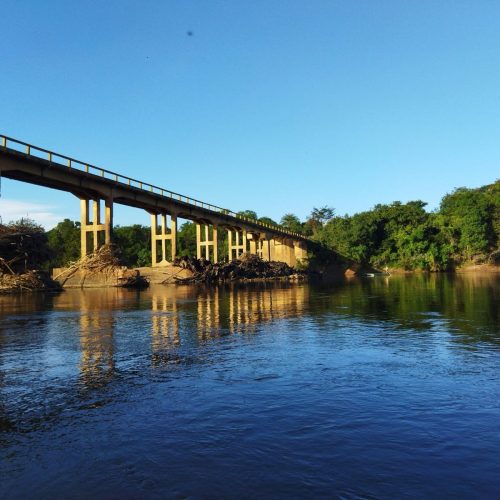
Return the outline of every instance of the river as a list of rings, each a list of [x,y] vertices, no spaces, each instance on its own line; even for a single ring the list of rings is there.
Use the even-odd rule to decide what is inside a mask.
[[[57,295],[0,296],[0,498],[257,498],[282,497],[377,498],[491,498],[500,496],[500,275],[433,275],[355,279],[331,285],[243,284],[213,288],[158,286],[140,292],[121,289],[69,290]]]

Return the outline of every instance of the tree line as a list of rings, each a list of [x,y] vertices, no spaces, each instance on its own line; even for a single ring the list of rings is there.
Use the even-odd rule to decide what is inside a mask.
[[[300,233],[345,257],[361,264],[380,268],[439,271],[451,270],[463,264],[499,263],[500,259],[500,179],[494,183],[477,189],[459,188],[444,196],[437,210],[429,212],[425,209],[426,203],[420,200],[403,203],[396,201],[390,204],[379,204],[369,210],[351,215],[338,216],[332,207],[314,208],[304,222],[292,213],[285,214],[278,223],[285,228]],[[80,223],[66,219],[45,234],[48,250],[45,267],[61,267],[80,258]],[[149,226],[136,224],[129,226],[115,226],[114,231],[114,241],[120,250],[123,264],[132,267],[148,266],[151,262],[151,239]],[[179,256],[196,256],[196,238],[195,223],[186,222],[178,229],[177,252]],[[247,210],[238,213],[245,217],[276,225],[277,222],[268,217],[258,217],[255,211]],[[218,231],[219,246],[221,255],[227,255],[227,231]],[[25,221],[26,225],[40,233],[44,231],[31,221]]]
[[[467,264],[500,263],[500,180],[477,189],[459,188],[444,196],[437,210],[430,212],[424,210],[427,204],[420,200],[403,203],[396,201],[388,205],[378,204],[373,209],[352,215],[336,216],[332,208],[315,209],[303,224],[290,213],[281,220],[284,224],[297,230],[348,258],[360,263],[382,269],[386,267],[413,270],[446,271]]]

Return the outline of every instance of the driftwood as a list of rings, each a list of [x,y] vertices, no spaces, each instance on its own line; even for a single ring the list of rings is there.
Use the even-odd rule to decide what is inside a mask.
[[[181,284],[204,283],[215,283],[241,280],[260,279],[265,279],[283,277],[294,275],[296,271],[285,263],[273,261],[268,262],[263,260],[257,256],[249,254],[244,254],[240,259],[231,261],[226,263],[212,263],[204,259],[195,259],[188,257],[179,258],[174,261],[174,265],[190,270],[194,276],[187,278],[180,278],[174,277],[175,282]]]
[[[121,266],[114,247],[111,245],[103,245],[92,253],[83,257],[77,261],[73,262],[60,273],[53,278],[57,279],[63,275],[66,280],[77,272],[84,271],[90,273],[107,272]]]
[[[39,290],[54,291],[59,291],[61,288],[59,284],[51,279],[46,272],[31,270],[21,274],[11,273],[0,273],[0,293],[10,293],[22,291],[35,291]]]
[[[5,271],[18,273],[23,272],[29,269],[40,269],[50,256],[50,250],[47,243],[47,237],[42,228],[30,223],[26,221],[21,221],[18,223],[0,224],[0,271]]]
[[[66,281],[77,273],[82,273],[85,275],[90,275],[100,273],[117,275],[117,280],[120,286],[125,287],[146,288],[149,284],[148,280],[137,271],[131,271],[126,269],[126,267],[121,265],[118,251],[114,245],[103,245],[90,254],[83,257],[76,262],[72,263],[60,273],[53,278],[59,281],[64,285]]]
[[[22,220],[16,223],[0,224],[0,293],[13,293],[21,291],[50,290],[60,290],[60,285],[49,277],[48,273],[33,269],[39,269],[46,262],[50,255],[46,236],[42,228],[28,220]]]

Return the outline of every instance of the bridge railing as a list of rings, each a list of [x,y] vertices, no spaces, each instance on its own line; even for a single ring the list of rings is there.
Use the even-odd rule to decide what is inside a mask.
[[[117,183],[152,193],[187,204],[192,206],[210,211],[216,214],[228,215],[240,220],[245,221],[263,228],[270,229],[280,233],[301,238],[306,238],[302,234],[288,230],[280,226],[269,224],[253,219],[245,217],[233,211],[183,195],[155,185],[145,182],[78,160],[74,158],[39,147],[4,135],[0,135],[0,147],[18,152],[30,157],[34,157],[47,160],[51,164],[55,164],[59,166],[64,166],[70,169],[75,169],[113,181]]]

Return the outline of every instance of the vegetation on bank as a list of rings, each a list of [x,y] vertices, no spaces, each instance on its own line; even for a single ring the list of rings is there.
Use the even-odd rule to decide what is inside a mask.
[[[419,200],[406,203],[396,202],[389,205],[377,205],[371,210],[352,215],[338,216],[333,215],[325,221],[313,216],[302,225],[302,231],[329,248],[336,250],[342,255],[359,263],[382,269],[386,267],[413,270],[445,271],[469,264],[498,264],[500,260],[500,180],[492,184],[476,189],[459,188],[443,197],[438,210],[429,213],[425,209],[426,203]]]
[[[379,268],[440,271],[451,270],[461,265],[489,263],[497,265],[500,261],[500,181],[477,189],[460,188],[443,197],[439,209],[432,212],[425,211],[426,203],[419,200],[406,203],[397,202],[387,205],[376,205],[373,209],[352,215],[337,216],[331,207],[315,208],[305,222],[292,213],[283,215],[280,224],[286,228],[303,234],[344,257],[364,265]],[[36,254],[43,268],[62,267],[80,258],[80,223],[66,219],[45,234],[42,228],[29,220],[24,220],[8,225],[0,225],[0,229],[15,227],[17,233],[32,234],[33,238],[25,236],[20,240],[21,249],[31,247],[36,240]],[[121,253],[121,262],[130,267],[149,266],[151,261],[150,227],[141,225],[114,227],[114,240]],[[186,221],[178,230],[177,253],[179,257],[196,255],[195,224]],[[227,255],[227,231],[219,231],[220,255]],[[266,216],[259,219],[254,211],[246,210],[241,215],[272,224],[277,223]]]

